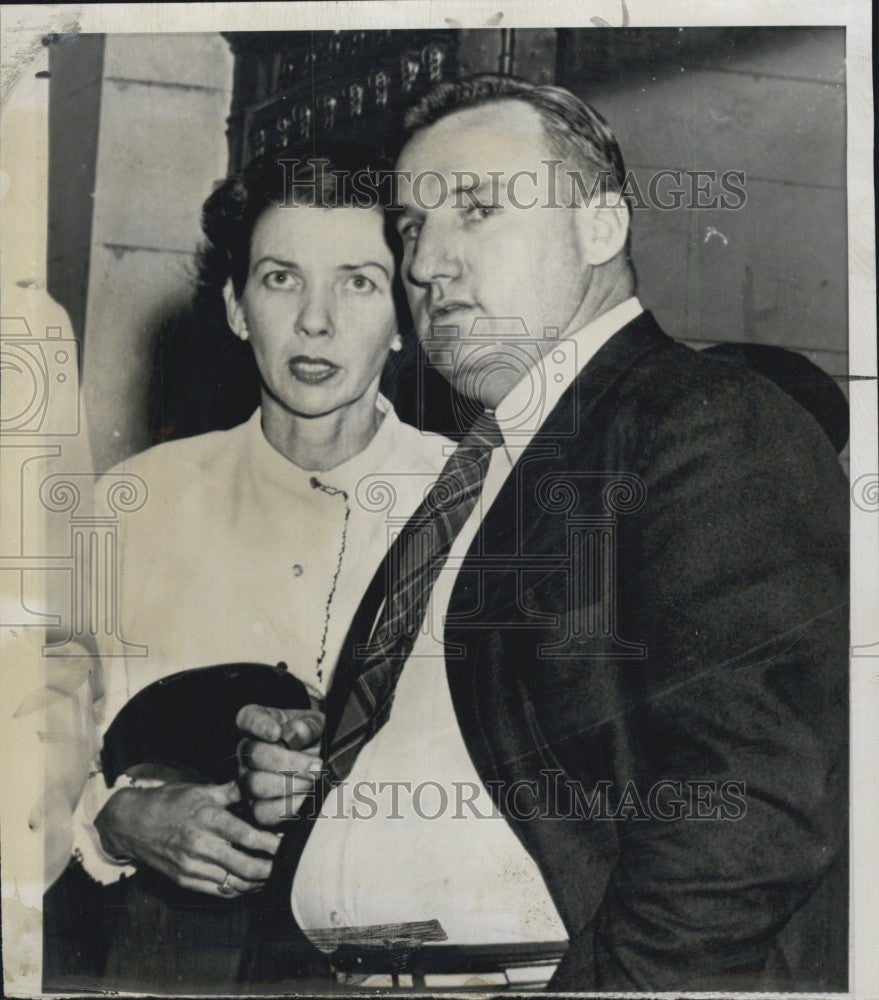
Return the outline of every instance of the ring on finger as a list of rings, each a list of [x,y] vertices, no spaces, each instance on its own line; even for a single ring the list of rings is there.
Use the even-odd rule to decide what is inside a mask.
[[[234,894],[235,890],[230,883],[231,873],[227,872],[222,883],[218,884],[218,892],[226,896]]]

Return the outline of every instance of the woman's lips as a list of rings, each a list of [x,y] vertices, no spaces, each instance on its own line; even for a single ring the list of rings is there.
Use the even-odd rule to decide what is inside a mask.
[[[326,381],[334,376],[339,370],[339,366],[323,358],[311,358],[304,356],[298,356],[289,360],[288,365],[291,375],[299,381],[308,384],[316,384]]]

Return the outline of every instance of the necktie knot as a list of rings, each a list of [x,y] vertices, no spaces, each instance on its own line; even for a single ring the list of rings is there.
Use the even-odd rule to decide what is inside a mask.
[[[474,422],[470,430],[463,440],[462,445],[470,444],[474,447],[492,449],[503,444],[504,439],[499,425],[493,411],[483,411]]]

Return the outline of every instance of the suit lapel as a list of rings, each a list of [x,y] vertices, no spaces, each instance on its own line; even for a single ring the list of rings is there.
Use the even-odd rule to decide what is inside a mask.
[[[533,509],[526,509],[519,499],[535,497],[539,479],[551,468],[561,473],[587,469],[604,470],[602,456],[605,445],[600,429],[605,422],[617,387],[625,380],[631,368],[644,361],[646,354],[674,344],[660,329],[649,311],[645,311],[616,333],[596,352],[567,389],[521,456],[485,517],[464,562],[450,602],[450,610],[459,609],[473,597],[467,591],[467,570],[481,555],[514,556],[522,552],[538,550],[544,525]]]
[[[649,313],[644,313],[612,336],[584,367],[523,453],[487,514],[458,574],[449,606],[446,628],[446,674],[458,723],[470,756],[483,781],[509,779],[513,761],[525,768],[516,774],[532,776],[526,767],[529,760],[547,761],[550,768],[557,766],[551,746],[541,732],[527,688],[509,659],[510,647],[504,639],[505,632],[513,647],[525,651],[536,632],[522,629],[531,614],[526,595],[558,562],[558,555],[565,551],[564,516],[544,514],[534,504],[539,482],[560,472],[617,472],[606,428],[616,412],[622,386],[635,366],[650,365],[650,353],[670,349],[674,343],[662,333]],[[539,860],[540,852],[523,840],[527,849]],[[596,503],[602,503],[602,489],[596,490]],[[513,831],[522,836],[520,824],[512,823]],[[455,650],[465,650],[455,658],[448,653]],[[525,573],[532,574],[524,587]]]

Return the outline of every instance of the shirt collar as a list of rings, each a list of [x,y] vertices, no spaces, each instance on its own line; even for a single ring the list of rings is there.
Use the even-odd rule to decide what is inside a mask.
[[[323,472],[315,472],[300,468],[275,449],[265,437],[261,424],[261,408],[257,409],[248,422],[249,451],[254,477],[285,492],[302,493],[313,493],[311,481],[314,477],[325,486],[344,491],[351,495],[362,478],[385,466],[386,461],[398,446],[400,420],[387,398],[379,394],[376,401],[376,409],[384,415],[381,424],[365,449],[334,468]]]
[[[502,431],[506,448],[520,451],[529,444],[565,392],[599,349],[617,332],[644,311],[638,299],[633,296],[620,303],[561,340],[533,365],[497,406],[495,414]]]

